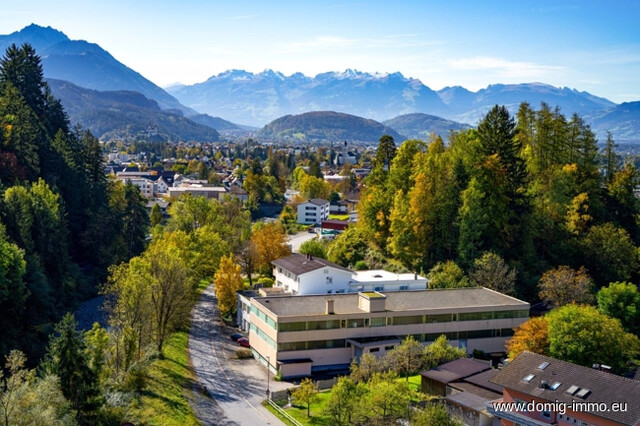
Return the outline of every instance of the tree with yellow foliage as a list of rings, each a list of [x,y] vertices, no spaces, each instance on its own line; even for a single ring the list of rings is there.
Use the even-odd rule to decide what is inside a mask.
[[[275,223],[261,224],[254,227],[253,233],[251,237],[251,241],[255,248],[255,252],[257,260],[257,266],[264,274],[269,274],[271,269],[270,263],[277,259],[290,255],[291,251],[285,231],[281,224]]]
[[[547,354],[549,346],[548,329],[548,320],[544,317],[535,317],[522,324],[517,328],[513,337],[506,342],[506,347],[509,358],[513,359],[525,350],[540,354]]]
[[[219,311],[224,315],[230,313],[236,305],[236,292],[243,289],[244,283],[241,273],[241,267],[235,263],[232,254],[222,257],[219,268],[214,277],[214,285],[218,302]]]

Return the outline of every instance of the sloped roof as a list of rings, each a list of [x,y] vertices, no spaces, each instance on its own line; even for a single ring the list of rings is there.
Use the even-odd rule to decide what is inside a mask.
[[[319,198],[315,198],[307,201],[309,203],[319,206],[323,206],[330,202],[327,202],[329,201]]]
[[[446,363],[420,374],[423,376],[445,384],[463,378],[491,369],[491,366],[486,363],[473,359],[462,358]]]
[[[574,364],[531,352],[525,351],[500,370],[490,381],[501,386],[532,396],[539,400],[558,401],[570,404],[574,401],[585,402],[605,403],[610,407],[614,403],[627,403],[627,411],[594,411],[589,414],[624,424],[636,425],[640,420],[640,381],[626,378],[602,371]],[[577,396],[578,389],[571,395],[566,393],[571,386],[591,391],[582,398]],[[550,386],[557,382],[561,384],[554,390],[540,387],[543,379]],[[535,376],[527,383],[523,379],[530,374]],[[539,368],[544,363],[549,363],[543,370]]]
[[[275,266],[284,269],[296,275],[300,275],[319,269],[326,267],[330,267],[349,272],[352,271],[342,266],[321,258],[313,257],[307,257],[307,255],[299,254],[296,253],[286,257],[278,259],[271,263]]]

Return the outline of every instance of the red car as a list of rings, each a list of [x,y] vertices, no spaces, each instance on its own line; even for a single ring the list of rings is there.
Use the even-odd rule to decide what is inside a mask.
[[[243,337],[239,339],[238,338],[237,343],[241,346],[249,348],[250,347],[249,340],[248,338],[244,337]]]

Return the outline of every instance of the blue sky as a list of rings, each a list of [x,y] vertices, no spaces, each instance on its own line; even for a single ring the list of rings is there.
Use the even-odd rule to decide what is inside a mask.
[[[178,82],[192,84],[229,69],[243,69],[256,73],[269,68],[289,75],[298,71],[308,75],[349,68],[370,72],[401,72],[406,76],[415,77],[434,90],[457,84],[474,91],[495,83],[541,82],[584,90],[617,102],[640,100],[640,1],[545,1],[355,1],[351,2],[325,1],[154,1],[116,0],[97,2],[59,0],[55,1],[2,1],[0,20],[0,34],[8,34],[32,23],[56,28],[74,39],[83,39],[99,44],[119,60],[161,86]]]

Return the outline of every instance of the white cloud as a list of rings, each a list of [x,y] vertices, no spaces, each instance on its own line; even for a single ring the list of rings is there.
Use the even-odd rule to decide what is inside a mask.
[[[477,57],[447,60],[447,63],[452,69],[464,71],[483,70],[494,70],[498,76],[508,78],[514,78],[527,79],[545,77],[557,74],[565,70],[565,66],[543,65],[530,62],[511,61],[502,58],[477,56]]]

